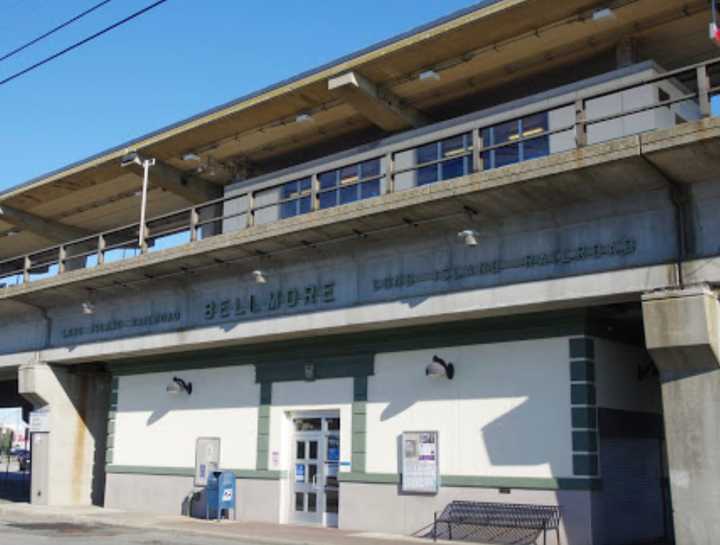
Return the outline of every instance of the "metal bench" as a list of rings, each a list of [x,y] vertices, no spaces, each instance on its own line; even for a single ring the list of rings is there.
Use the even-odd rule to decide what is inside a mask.
[[[506,543],[536,543],[539,536],[543,533],[543,545],[547,544],[547,530],[556,530],[557,544],[560,545],[560,538],[559,527],[561,515],[560,507],[547,505],[491,503],[467,501],[453,501],[439,514],[435,513],[433,528],[433,539],[437,541],[439,525],[447,524],[448,539],[453,540],[453,526],[455,526],[456,536],[462,539],[467,539],[474,534],[481,528],[497,530],[493,535],[483,537],[485,541],[505,538]],[[469,532],[467,527],[475,528]],[[510,536],[511,530],[516,532]]]

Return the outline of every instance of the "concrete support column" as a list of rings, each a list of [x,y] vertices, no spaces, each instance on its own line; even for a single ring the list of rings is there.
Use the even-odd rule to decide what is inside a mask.
[[[39,502],[51,505],[89,505],[102,503],[104,490],[104,464],[107,420],[110,386],[109,375],[102,370],[54,366],[43,363],[33,363],[20,366],[18,373],[19,393],[32,403],[35,409],[47,407],[49,411],[49,420],[47,478],[46,498],[32,498],[31,502]]]
[[[680,545],[696,545],[712,543],[720,534],[720,417],[720,311],[717,294],[706,286],[652,293],[643,297],[643,313],[647,347],[660,372],[676,543]]]

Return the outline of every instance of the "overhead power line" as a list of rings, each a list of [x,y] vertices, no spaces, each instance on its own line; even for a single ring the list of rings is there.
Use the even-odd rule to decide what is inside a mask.
[[[1,56],[0,57],[0,62],[5,60],[28,48],[29,47],[80,19],[98,9],[112,0],[104,0],[66,21],[26,43]]]
[[[32,71],[65,54],[132,20],[160,5],[168,0],[159,0],[134,13],[75,43],[40,61],[1,80],[0,85],[3,85],[27,73]]]

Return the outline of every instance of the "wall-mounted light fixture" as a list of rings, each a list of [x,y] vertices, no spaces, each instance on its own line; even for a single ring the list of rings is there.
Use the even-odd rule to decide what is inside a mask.
[[[193,394],[192,393],[192,382],[187,382],[182,379],[177,377],[173,377],[172,381],[167,385],[166,389],[167,393],[171,395],[175,395],[179,394],[184,391],[189,395]]]
[[[425,374],[429,377],[434,378],[447,378],[448,380],[452,380],[454,376],[454,366],[452,363],[448,362],[436,355],[434,355],[431,363],[426,368]]]
[[[182,156],[182,160],[188,162],[197,162],[201,161],[201,157],[195,153],[189,152],[187,153],[186,153]]]
[[[91,315],[95,314],[96,307],[95,302],[94,292],[88,288],[88,296],[86,300],[81,302],[81,308],[82,314],[87,315]]]
[[[477,238],[479,234],[477,231],[471,229],[467,229],[458,233],[458,237],[466,246],[473,247],[477,246],[478,243]]]
[[[254,280],[257,284],[266,284],[267,282],[267,278],[264,272],[260,270],[253,270],[252,273]]]
[[[295,121],[297,123],[304,123],[308,122],[313,121],[313,117],[312,114],[308,113],[301,113],[296,116]]]

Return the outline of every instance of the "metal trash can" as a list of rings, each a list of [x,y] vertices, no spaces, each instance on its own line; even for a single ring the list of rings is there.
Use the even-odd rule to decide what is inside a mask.
[[[230,511],[232,511],[233,520],[235,518],[236,500],[236,478],[234,472],[228,471],[217,471],[211,473],[208,477],[206,489],[206,518],[218,520],[222,518],[230,518]]]

